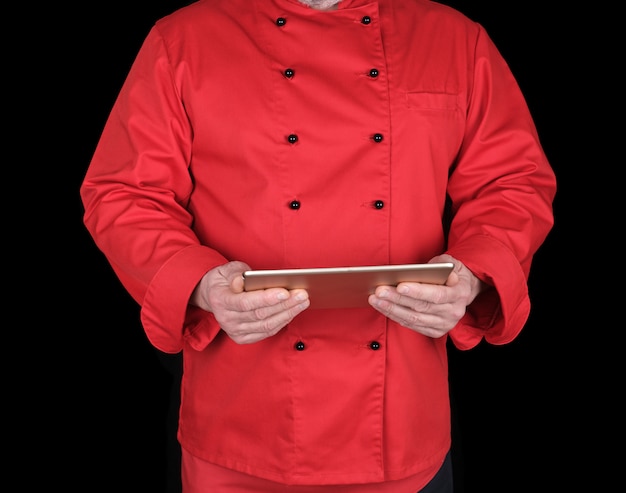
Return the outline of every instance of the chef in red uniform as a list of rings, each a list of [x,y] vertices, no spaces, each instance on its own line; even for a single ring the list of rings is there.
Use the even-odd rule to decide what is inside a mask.
[[[451,434],[446,342],[449,337],[458,348],[471,349],[483,339],[492,344],[508,344],[522,330],[530,311],[527,281],[532,259],[553,225],[554,177],[525,101],[511,71],[482,26],[447,6],[424,0],[199,0],[159,20],[147,35],[109,116],[81,187],[85,225],[130,294],[141,307],[141,321],[151,344],[164,353],[184,353],[178,438],[182,448],[183,492],[451,492],[449,457]],[[247,269],[422,263],[451,260],[456,266],[444,287],[413,283],[378,288],[365,308],[314,309],[304,290],[272,289],[243,293],[241,273]]]

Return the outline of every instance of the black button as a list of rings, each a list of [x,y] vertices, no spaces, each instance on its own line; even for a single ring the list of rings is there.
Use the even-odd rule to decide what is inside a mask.
[[[298,136],[295,134],[290,134],[287,138],[288,142],[292,144],[296,143],[298,140]]]
[[[280,27],[284,26],[286,23],[286,19],[282,17],[280,17],[276,19],[276,25]]]
[[[372,138],[374,141],[374,142],[379,143],[383,141],[383,135],[379,133],[377,133],[373,135]]]
[[[296,200],[294,200],[290,202],[289,207],[294,210],[298,210],[299,209],[301,205],[300,201]]]
[[[294,345],[294,348],[298,351],[303,351],[305,348],[305,346],[303,342],[299,341]]]
[[[371,18],[368,16],[364,16],[361,20],[362,24],[363,24],[367,25],[371,23]]]
[[[369,72],[370,77],[376,78],[379,74],[379,73],[378,69],[374,68],[371,68]]]
[[[288,68],[284,70],[284,75],[285,77],[290,79],[291,78],[294,76],[294,70],[290,68]]]
[[[369,346],[371,349],[376,351],[376,350],[380,349],[380,343],[376,341],[372,341]]]
[[[384,202],[381,200],[376,200],[374,203],[374,207],[377,209],[382,209],[384,206]]]

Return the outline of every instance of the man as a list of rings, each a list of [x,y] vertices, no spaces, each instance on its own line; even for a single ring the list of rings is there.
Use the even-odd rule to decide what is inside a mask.
[[[514,339],[526,323],[530,307],[526,283],[533,256],[552,227],[555,180],[522,95],[509,68],[482,27],[451,8],[424,0],[321,0],[200,0],[158,21],[147,36],[114,105],[81,188],[87,228],[130,294],[141,305],[141,320],[151,344],[164,353],[183,353],[184,366],[178,436],[182,449],[182,480],[184,493],[256,491],[452,492],[446,342],[449,336],[460,349],[470,349],[482,340],[501,345]],[[314,309],[305,290],[269,289],[244,293],[242,273],[249,269],[418,263],[450,261],[455,267],[444,286],[414,283],[378,287],[365,308]]]

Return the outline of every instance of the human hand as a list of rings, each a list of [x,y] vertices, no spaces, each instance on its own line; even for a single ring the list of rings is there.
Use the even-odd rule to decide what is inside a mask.
[[[379,286],[368,300],[371,306],[384,315],[403,326],[427,336],[435,338],[441,337],[451,330],[465,314],[467,307],[487,285],[479,279],[462,263],[449,255],[441,255],[434,258],[429,262],[454,262],[454,267],[447,280],[445,285],[438,285],[410,282],[400,283],[397,287],[387,286]]]
[[[206,273],[195,289],[190,299],[190,303],[212,313],[222,329],[237,344],[247,344],[257,342],[272,336],[278,332],[310,305],[308,294],[304,289],[289,290],[281,288],[274,288],[245,292],[242,273],[250,268],[246,263],[233,261],[213,269]]]

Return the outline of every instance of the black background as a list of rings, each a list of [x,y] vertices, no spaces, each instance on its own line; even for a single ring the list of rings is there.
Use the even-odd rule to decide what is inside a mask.
[[[116,0],[79,7],[55,7],[37,44],[6,78],[27,93],[17,104],[22,118],[19,134],[28,136],[19,144],[30,167],[26,166],[33,203],[42,202],[17,230],[34,250],[17,284],[24,307],[15,331],[29,367],[11,405],[27,423],[14,431],[26,453],[46,468],[44,478],[32,477],[71,491],[110,491],[165,492],[172,421],[168,416],[177,358],[158,353],[149,345],[139,323],[139,308],[127,295],[82,225],[82,208],[78,190],[106,118],[140,44],[156,19],[189,2],[181,0]],[[458,493],[527,492],[589,486],[588,481],[608,479],[610,458],[605,443],[614,441],[610,407],[604,407],[612,364],[607,349],[617,342],[615,317],[603,315],[620,307],[614,295],[607,310],[608,290],[599,279],[579,275],[572,265],[600,258],[599,252],[614,251],[604,226],[616,210],[605,203],[599,183],[611,181],[605,147],[596,145],[606,119],[594,113],[603,92],[591,85],[604,86],[598,67],[603,64],[581,27],[594,23],[587,14],[548,10],[545,2],[446,1],[486,27],[510,66],[527,99],[548,156],[556,172],[559,188],[555,205],[555,227],[536,256],[530,279],[532,312],[527,325],[515,342],[499,347],[483,345],[464,353],[450,347],[450,373],[455,421],[455,462]],[[20,83],[19,73],[29,73],[28,81]],[[36,318],[37,332],[26,330]]]

